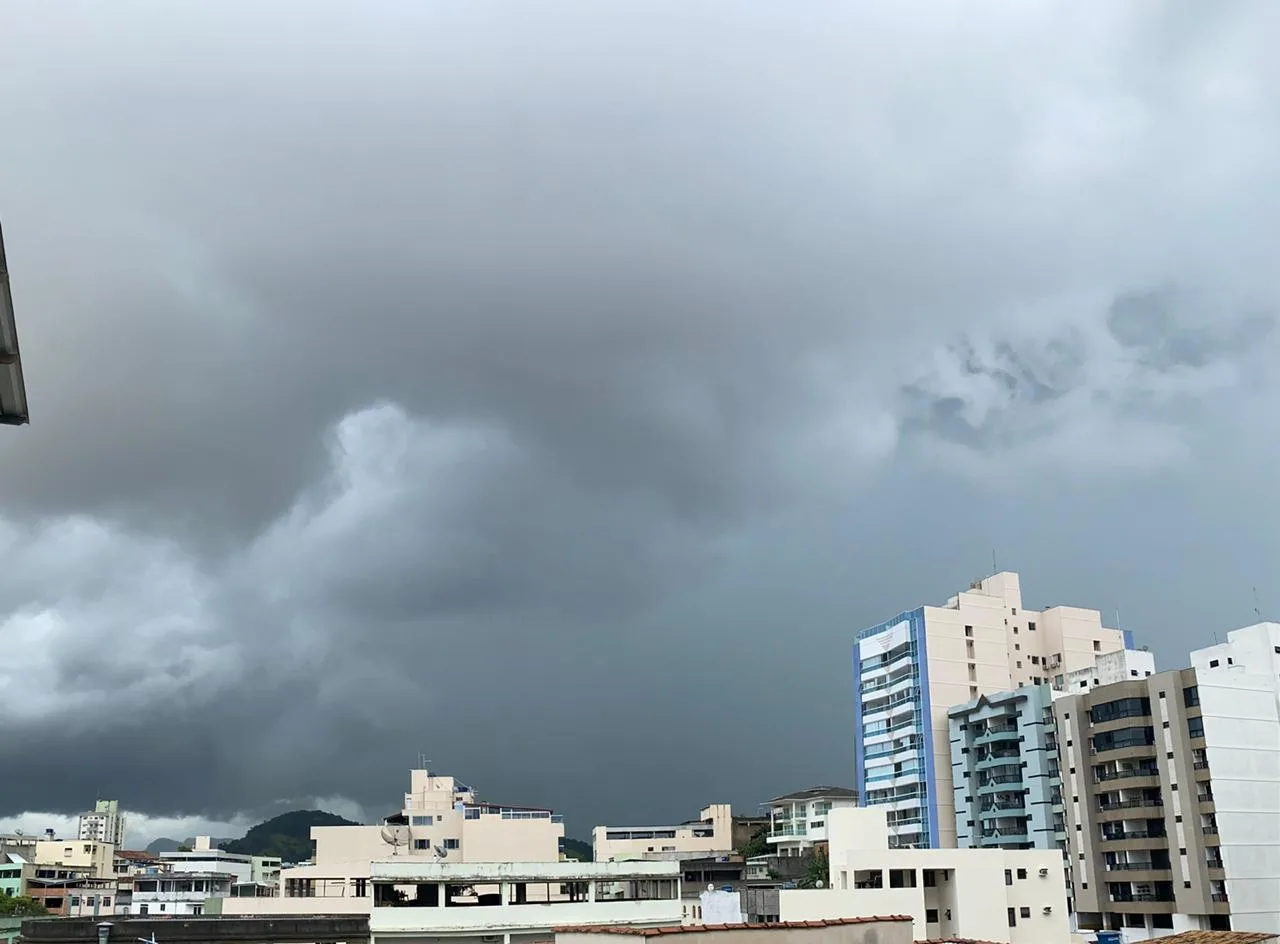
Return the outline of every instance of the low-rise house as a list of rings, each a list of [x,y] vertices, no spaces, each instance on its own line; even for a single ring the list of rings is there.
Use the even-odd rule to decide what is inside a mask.
[[[625,859],[660,858],[680,858],[692,855],[726,854],[734,850],[734,817],[731,804],[710,804],[701,810],[698,819],[678,824],[631,826],[596,826],[593,831],[593,856],[596,861],[613,861]]]
[[[14,853],[0,853],[0,897],[11,897],[24,895],[23,866],[27,863],[21,856]]]

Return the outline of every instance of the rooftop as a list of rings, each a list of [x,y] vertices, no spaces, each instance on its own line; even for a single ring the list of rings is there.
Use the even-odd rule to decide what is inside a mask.
[[[558,927],[553,930],[558,933],[580,933],[628,935],[648,937],[692,933],[752,930],[768,930],[806,928],[817,928],[855,924],[902,922],[910,922],[914,919],[908,915],[891,915],[887,916],[869,916],[807,921],[779,922],[764,924],[717,924],[644,928],[632,926],[578,926]]]
[[[1275,932],[1209,930],[1194,930],[1149,940],[1148,944],[1269,944],[1280,940],[1280,935]]]
[[[20,357],[2,233],[0,230],[0,425],[20,425],[28,422],[27,401]]]
[[[858,799],[858,791],[849,788],[832,786],[818,786],[809,789],[772,798],[771,803],[785,802],[794,802],[822,798],[845,798]]]

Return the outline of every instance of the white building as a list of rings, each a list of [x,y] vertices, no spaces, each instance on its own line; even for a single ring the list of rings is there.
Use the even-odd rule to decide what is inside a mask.
[[[823,847],[828,841],[828,814],[834,809],[856,808],[858,804],[858,791],[842,787],[821,786],[773,798],[770,802],[770,829],[766,839],[777,856],[798,856],[815,847]]]
[[[957,849],[891,848],[884,808],[833,809],[828,818],[829,844],[829,888],[814,890],[780,890],[778,920],[788,922],[880,915],[912,915],[916,940],[970,939],[1015,944],[1068,944],[1071,938],[1061,855],[1057,850]]]
[[[367,878],[309,880],[300,893],[273,899],[222,899],[217,903],[223,915],[369,914],[371,943],[387,940],[478,941],[523,944],[550,941],[554,928],[611,926],[672,927],[681,925],[680,865],[675,861],[454,863],[419,856],[367,863]]]
[[[596,826],[593,831],[593,859],[599,861],[683,855],[707,855],[715,853],[727,853],[733,851],[733,812],[730,804],[712,804],[702,809],[696,821],[673,825],[645,826]]]
[[[1233,930],[1280,933],[1280,623],[1265,622],[1228,632],[1227,642],[1192,652],[1204,743],[1203,757],[1209,773],[1209,788],[1223,884]]]
[[[1019,575],[1005,571],[974,583],[969,589],[950,598],[944,606],[921,606],[858,633],[854,645],[854,739],[858,789],[863,805],[886,807],[893,846],[948,848],[957,844],[947,710],[977,698],[1032,685],[1062,685],[1068,672],[1093,666],[1097,655],[1133,647],[1128,633],[1103,627],[1099,611],[1059,605],[1039,611],[1023,609]]]
[[[152,875],[139,875],[134,878],[129,914],[161,917],[201,915],[205,913],[211,899],[222,899],[229,895],[236,877],[226,873],[190,871],[186,872],[157,872]]]
[[[1067,673],[1061,677],[1060,683],[1053,686],[1055,691],[1066,694],[1073,694],[1100,686],[1149,677],[1155,673],[1154,655],[1146,649],[1123,649],[1097,655],[1092,664]]]
[[[252,897],[256,895],[275,895],[280,885],[281,861],[277,858],[246,855],[228,852],[213,846],[210,836],[196,837],[193,848],[189,851],[177,851],[161,853],[160,860],[163,868],[175,872],[228,874],[233,877],[234,894]]]
[[[87,840],[110,844],[118,848],[124,847],[125,825],[125,816],[120,812],[117,800],[97,800],[93,811],[82,813],[79,818],[79,828],[78,835],[81,840]]]

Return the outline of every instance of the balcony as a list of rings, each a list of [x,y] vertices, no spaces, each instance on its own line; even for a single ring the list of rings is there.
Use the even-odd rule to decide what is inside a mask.
[[[1214,826],[1206,826],[1202,828],[1202,834],[1206,836],[1217,836],[1219,833],[1218,827]]]
[[[1125,809],[1130,809],[1146,807],[1163,807],[1163,799],[1157,799],[1139,798],[1105,803],[1099,803],[1099,812],[1108,812]]]
[[[1171,871],[1171,866],[1169,863],[1159,864],[1152,862],[1121,862],[1105,865],[1104,871],[1140,871],[1145,872],[1149,871],[1153,872],[1158,871]]]
[[[1210,896],[1212,901],[1216,903],[1228,903],[1229,900],[1227,894],[1225,893],[1214,893]]]
[[[1152,892],[1137,892],[1127,895],[1115,895],[1109,896],[1111,902],[1116,903],[1175,902],[1175,899],[1171,893],[1159,894]]]
[[[1002,741],[1017,741],[1021,735],[1017,727],[1001,727],[999,728],[990,728],[975,737],[974,744],[979,745]]]
[[[1125,831],[1117,831],[1102,834],[1101,838],[1103,842],[1112,842],[1143,839],[1158,839],[1162,840],[1167,838],[1167,833],[1162,830],[1129,830]]]
[[[1148,777],[1159,778],[1159,772],[1158,767],[1152,766],[1114,770],[1110,771],[1105,770],[1095,773],[1095,782],[1105,782]]]

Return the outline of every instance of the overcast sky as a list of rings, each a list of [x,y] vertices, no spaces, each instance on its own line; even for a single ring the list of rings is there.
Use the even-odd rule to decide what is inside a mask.
[[[1273,2],[824,2],[733,0],[184,3],[0,0],[0,200],[33,422],[0,432],[0,818],[34,825],[107,796],[170,827],[243,822],[320,797],[379,817],[395,808],[419,753],[496,801],[556,807],[580,836],[593,824],[691,817],[703,803],[728,799],[745,810],[783,790],[852,780],[850,641],[858,629],[956,591],[997,566],[1021,571],[1027,607],[1068,602],[1114,613],[1168,668],[1254,612],[1280,613],[1275,246],[1280,230],[1280,5]]]

